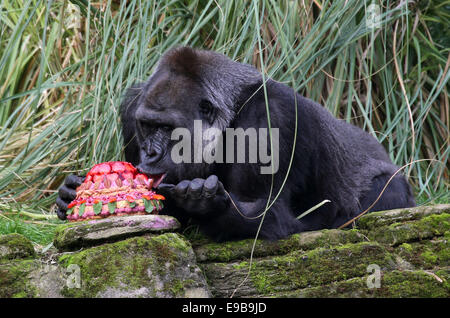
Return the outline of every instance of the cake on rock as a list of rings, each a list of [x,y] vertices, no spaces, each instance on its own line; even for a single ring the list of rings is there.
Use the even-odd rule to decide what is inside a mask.
[[[117,161],[113,162],[106,162],[95,165],[88,173],[84,181],[76,190],[76,198],[68,206],[67,215],[67,219],[71,221],[78,221],[90,219],[98,219],[110,216],[116,216],[136,214],[158,214],[163,207],[162,201],[166,198],[156,193],[151,189],[158,186],[164,176],[162,175],[148,177],[147,175],[142,174],[131,164],[127,162]]]

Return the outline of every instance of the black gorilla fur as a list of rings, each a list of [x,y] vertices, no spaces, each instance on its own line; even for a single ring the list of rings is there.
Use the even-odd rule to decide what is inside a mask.
[[[161,59],[154,73],[146,83],[139,84],[128,89],[121,107],[126,160],[134,164],[143,172],[149,174],[168,173],[157,191],[167,196],[166,211],[185,223],[191,219],[208,235],[219,241],[254,237],[262,220],[258,217],[266,206],[272,183],[272,176],[260,174],[260,164],[220,163],[189,163],[174,164],[170,158],[170,150],[175,142],[170,139],[170,131],[176,127],[185,127],[192,131],[194,119],[199,119],[223,131],[227,128],[268,128],[265,97],[261,74],[251,66],[235,62],[215,52],[182,47],[168,51]],[[272,201],[278,192],[286,176],[293,148],[295,150],[290,171],[280,195],[265,215],[259,236],[268,239],[279,239],[294,233],[325,228],[336,228],[368,208],[376,199],[389,179],[398,169],[390,160],[386,152],[376,139],[360,129],[334,117],[322,106],[297,94],[287,86],[270,79],[265,82],[272,126],[279,128],[279,168],[273,177]],[[404,176],[397,173],[371,211],[384,210],[415,205],[411,189]],[[59,214],[63,218],[67,203],[73,196],[73,186],[83,180],[69,176],[58,197]],[[296,216],[326,199],[332,201],[298,221]],[[297,137],[294,145],[296,107],[297,111]],[[239,207],[239,213],[229,197]]]

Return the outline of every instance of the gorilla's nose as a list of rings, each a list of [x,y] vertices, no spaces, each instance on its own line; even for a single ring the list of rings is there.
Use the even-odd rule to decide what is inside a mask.
[[[162,158],[163,152],[159,147],[150,141],[141,147],[141,157],[141,162],[148,164],[156,163],[157,162]]]

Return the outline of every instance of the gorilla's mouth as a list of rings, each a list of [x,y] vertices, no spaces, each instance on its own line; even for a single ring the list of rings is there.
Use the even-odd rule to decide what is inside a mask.
[[[163,174],[150,175],[151,179],[152,177],[154,181],[153,182],[153,188],[157,188],[158,186],[162,181],[165,178],[166,174],[167,173],[161,173]]]
[[[153,183],[152,187],[155,188],[159,185],[166,176],[167,174],[165,170],[159,169],[149,169],[145,166],[147,165],[138,164],[136,167],[139,172],[146,175],[149,178],[153,179]]]
[[[166,173],[150,173],[146,171],[142,170],[138,168],[139,172],[144,174],[147,175],[148,178],[153,179],[152,188],[157,188],[158,186],[166,176]]]

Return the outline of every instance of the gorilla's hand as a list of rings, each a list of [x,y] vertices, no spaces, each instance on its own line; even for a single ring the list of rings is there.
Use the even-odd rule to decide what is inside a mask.
[[[192,180],[184,180],[177,184],[177,185],[161,183],[158,187],[158,192],[169,198],[176,206],[186,211],[193,217],[202,217],[206,216],[210,213],[216,213],[226,208],[228,203],[228,198],[226,194],[222,183],[219,181],[217,176],[211,175],[206,179],[196,178]]]
[[[75,199],[76,195],[76,188],[84,181],[85,177],[81,176],[74,175],[70,175],[66,177],[63,185],[60,188],[58,193],[59,195],[56,200],[57,208],[56,212],[58,217],[62,220],[66,220],[66,213],[68,204]]]

